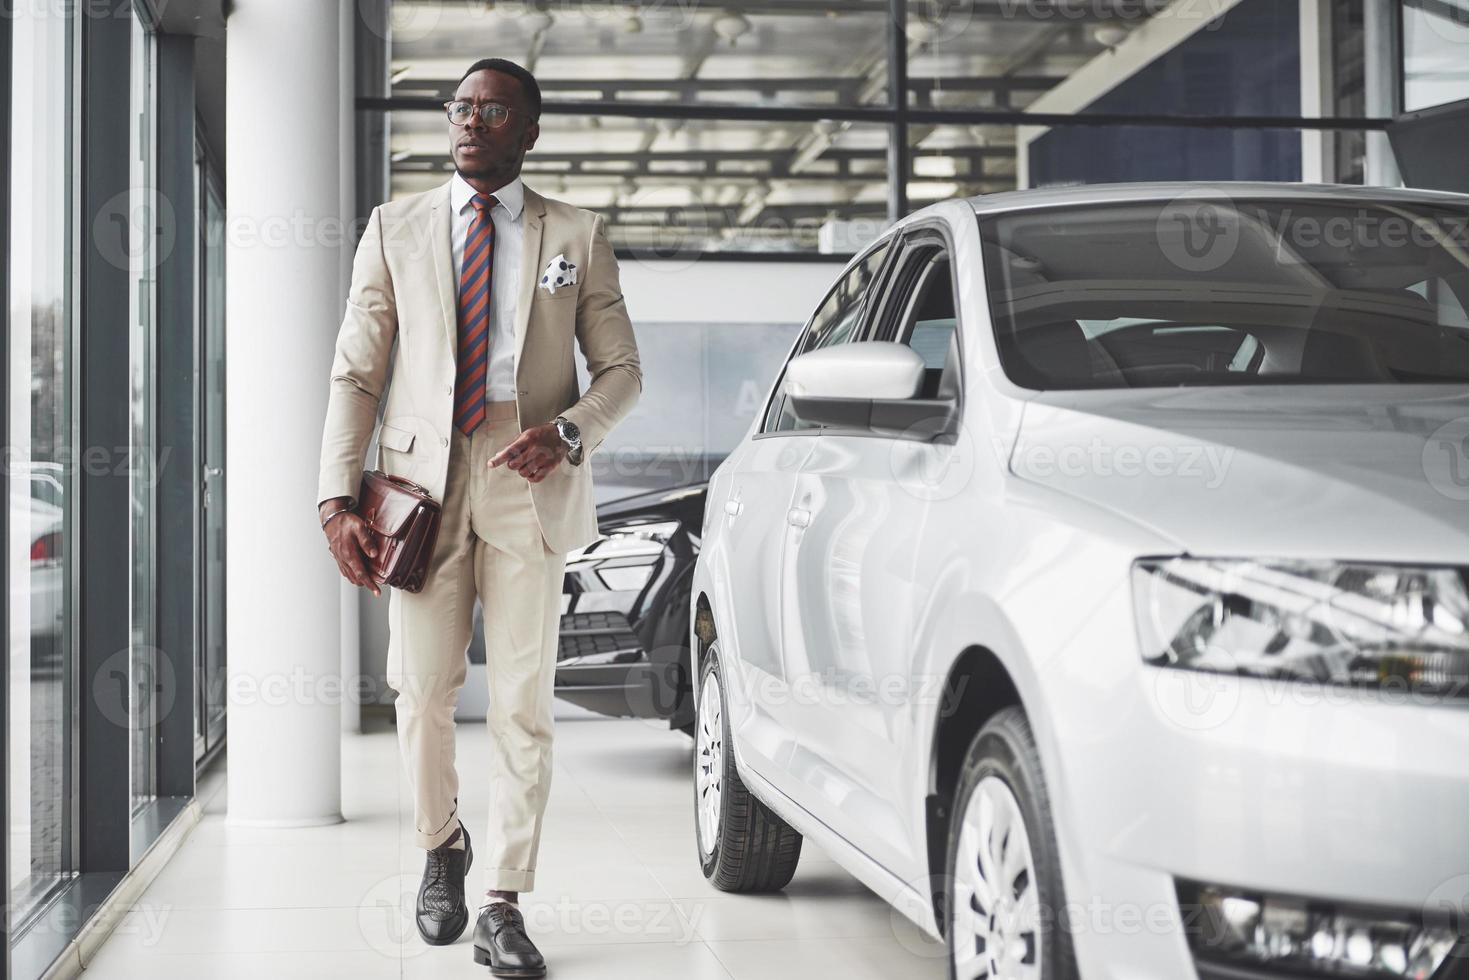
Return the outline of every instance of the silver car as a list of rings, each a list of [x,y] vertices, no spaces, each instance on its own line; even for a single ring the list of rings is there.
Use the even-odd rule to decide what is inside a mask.
[[[697,836],[704,875],[722,890],[777,890],[789,880],[807,837],[948,947],[954,977],[1134,980],[1320,976],[1444,978],[1469,966],[1462,935],[1469,913],[1469,315],[1469,197],[1335,186],[1220,184],[1081,187],[941,202],[907,217],[851,262],[808,322],[747,436],[712,477],[691,593],[691,677],[695,679]]]

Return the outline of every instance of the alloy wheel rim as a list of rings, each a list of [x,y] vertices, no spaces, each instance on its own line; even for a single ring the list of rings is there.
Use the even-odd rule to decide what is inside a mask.
[[[722,795],[723,754],[722,703],[717,675],[711,672],[704,680],[697,716],[695,763],[696,807],[698,840],[702,855],[712,855],[716,838]]]
[[[1020,806],[1008,783],[996,776],[984,776],[971,795],[962,818],[954,873],[953,948],[955,975],[962,980],[1038,980],[1042,976],[1041,907],[1034,858]]]

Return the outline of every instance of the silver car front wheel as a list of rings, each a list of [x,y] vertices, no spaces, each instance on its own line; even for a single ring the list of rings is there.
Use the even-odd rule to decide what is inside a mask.
[[[999,710],[973,739],[959,774],[949,838],[949,873],[946,884],[945,903],[951,977],[957,980],[1076,980],[1077,975],[1050,809],[1038,753],[1027,718],[1019,707]]]
[[[1020,980],[1038,980],[1042,975],[1043,952],[1040,945],[1040,912],[1033,855],[1017,800],[1004,781],[995,776],[985,776],[975,788],[961,820],[955,876],[955,971],[960,978],[1016,978]]]

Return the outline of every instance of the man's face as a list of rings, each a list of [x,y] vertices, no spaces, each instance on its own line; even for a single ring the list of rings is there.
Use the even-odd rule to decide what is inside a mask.
[[[454,98],[478,105],[487,102],[496,102],[512,110],[508,121],[499,128],[489,128],[476,111],[462,127],[449,123],[451,155],[458,171],[466,177],[508,181],[518,174],[525,152],[532,148],[538,135],[538,126],[528,115],[519,80],[500,71],[482,70],[467,76],[457,87]]]

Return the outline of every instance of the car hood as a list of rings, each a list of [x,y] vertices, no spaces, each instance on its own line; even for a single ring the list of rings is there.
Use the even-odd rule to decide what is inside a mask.
[[[1469,392],[1460,386],[1317,385],[1043,393],[1027,404],[1009,467],[1016,476],[1095,503],[1155,531],[1189,553],[1469,564]]]

